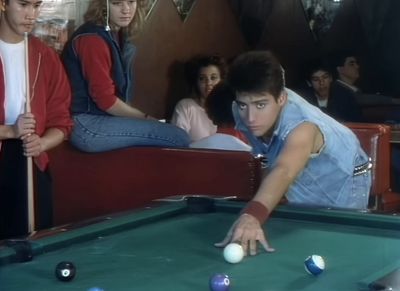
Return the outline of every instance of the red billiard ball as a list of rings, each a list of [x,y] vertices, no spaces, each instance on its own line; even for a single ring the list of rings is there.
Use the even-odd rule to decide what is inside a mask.
[[[210,290],[213,291],[229,291],[230,283],[230,281],[228,275],[224,274],[214,274],[210,279]]]
[[[76,268],[72,262],[67,261],[63,261],[59,263],[58,263],[55,269],[55,275],[59,281],[71,281],[75,276],[76,272]]]

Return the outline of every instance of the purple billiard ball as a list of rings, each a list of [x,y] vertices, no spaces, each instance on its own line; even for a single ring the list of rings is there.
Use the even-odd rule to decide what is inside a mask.
[[[214,274],[210,279],[210,290],[213,291],[229,291],[230,282],[229,277],[225,274]]]

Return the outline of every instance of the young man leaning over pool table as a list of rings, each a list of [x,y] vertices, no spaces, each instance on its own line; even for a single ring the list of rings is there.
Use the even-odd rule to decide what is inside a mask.
[[[268,252],[273,250],[267,240],[262,227],[273,210],[285,195],[288,203],[319,207],[329,207],[363,209],[367,207],[371,181],[370,169],[371,165],[369,158],[362,149],[357,138],[350,130],[327,115],[292,91],[284,87],[284,71],[276,59],[269,51],[253,51],[237,56],[228,73],[228,82],[236,92],[236,100],[233,107],[237,128],[245,134],[253,147],[254,154],[262,154],[266,159],[266,173],[254,198],[248,203],[232,226],[224,240],[216,245],[222,247],[231,242],[240,242],[246,254],[255,255],[258,242]]]

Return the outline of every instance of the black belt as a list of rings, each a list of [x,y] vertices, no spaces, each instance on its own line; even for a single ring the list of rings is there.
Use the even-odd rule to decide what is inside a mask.
[[[353,174],[353,176],[356,176],[364,174],[368,172],[372,169],[373,163],[372,165],[372,160],[370,157],[366,163],[365,163],[355,167]]]

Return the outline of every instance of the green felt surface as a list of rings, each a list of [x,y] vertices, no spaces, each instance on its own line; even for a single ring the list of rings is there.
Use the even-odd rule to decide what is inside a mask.
[[[0,291],[33,290],[85,290],[97,286],[107,291],[130,290],[160,290],[183,291],[208,290],[208,281],[210,276],[216,273],[226,273],[231,277],[231,291],[316,290],[357,290],[361,281],[400,261],[400,225],[399,218],[368,214],[327,211],[280,209],[267,224],[267,233],[270,241],[277,251],[271,254],[263,253],[254,257],[246,257],[241,263],[232,265],[225,262],[222,256],[222,250],[214,247],[213,243],[221,240],[229,228],[243,203],[221,203],[216,212],[201,214],[185,214],[183,204],[172,204],[159,208],[122,216],[99,223],[38,240],[34,242],[35,257],[33,261],[24,263],[6,263],[10,250],[0,250],[0,256],[3,260],[3,264],[0,268]],[[74,262],[77,268],[76,278],[70,282],[58,282],[54,275],[54,266],[63,259]],[[310,254],[318,254],[324,257],[327,266],[325,272],[318,277],[309,276],[304,270],[303,261]]]

